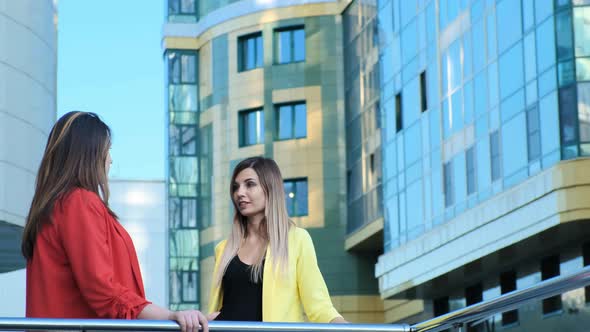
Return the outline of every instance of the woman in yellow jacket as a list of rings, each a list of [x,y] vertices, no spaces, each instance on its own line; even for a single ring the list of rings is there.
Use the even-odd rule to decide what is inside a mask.
[[[333,306],[325,283],[318,267],[313,243],[307,231],[294,225],[287,214],[282,176],[276,163],[270,158],[254,157],[242,161],[235,167],[231,181],[231,196],[235,209],[232,231],[228,239],[221,242],[215,249],[215,265],[209,306],[211,319],[230,321],[301,322],[307,317],[309,321],[328,323],[347,323]]]

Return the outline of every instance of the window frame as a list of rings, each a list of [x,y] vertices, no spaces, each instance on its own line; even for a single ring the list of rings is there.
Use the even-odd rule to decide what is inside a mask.
[[[241,148],[265,143],[264,142],[265,128],[264,111],[264,107],[258,107],[256,108],[241,110],[238,113],[238,147]],[[248,124],[246,119],[250,113],[260,112],[262,119],[262,126],[260,134],[261,140],[250,144],[246,144],[247,130]]]
[[[305,100],[301,101],[297,101],[284,103],[274,104],[275,114],[275,128],[274,141],[283,141],[292,140],[303,139],[307,138],[307,104]],[[291,124],[292,136],[285,138],[280,138],[280,109],[283,107],[290,107]],[[297,119],[295,107],[300,105],[305,106],[305,135],[300,137],[296,137]]]
[[[283,187],[287,183],[293,183],[294,194],[297,198],[297,182],[305,182],[306,184],[307,191],[305,194],[307,202],[307,209],[303,215],[296,212],[298,207],[296,203],[296,198],[293,199],[293,206],[292,208],[293,214],[290,214],[289,217],[304,217],[309,216],[309,182],[307,177],[300,177],[296,178],[283,179]],[[286,199],[287,194],[285,191],[285,201],[288,212],[289,208]]]
[[[305,62],[307,58],[306,33],[304,24],[297,24],[299,25],[294,25],[276,28],[275,28],[273,32],[274,36],[274,64],[279,65],[294,63],[298,63]],[[289,33],[290,37],[289,44],[289,51],[290,61],[281,62],[280,55],[281,40],[280,35],[282,33]],[[301,60],[295,60],[295,50],[296,48],[294,35],[296,30],[297,31],[302,29],[303,33],[304,58]]]
[[[244,72],[264,67],[264,43],[262,31],[257,31],[251,33],[245,34],[237,37],[237,69],[239,73]],[[247,67],[246,61],[245,54],[248,54],[247,50],[248,40],[255,39],[254,44],[255,46],[253,51],[254,53],[255,65],[251,68]],[[258,40],[259,37],[262,44],[262,53],[258,55],[258,48],[257,46]]]

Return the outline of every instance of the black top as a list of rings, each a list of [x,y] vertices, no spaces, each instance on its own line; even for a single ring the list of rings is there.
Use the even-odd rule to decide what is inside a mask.
[[[222,306],[220,314],[214,319],[220,321],[262,321],[262,281],[255,283],[251,281],[251,266],[244,263],[239,259],[237,254],[230,262],[224,275],[222,280],[223,298]]]

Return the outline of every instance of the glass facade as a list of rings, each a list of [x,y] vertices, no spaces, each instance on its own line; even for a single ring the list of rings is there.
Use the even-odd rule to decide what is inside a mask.
[[[198,0],[168,0],[168,6],[167,11],[168,15],[168,22],[175,23],[194,23],[198,21]]]
[[[343,35],[345,66],[345,77],[344,81],[346,118],[347,181],[347,200],[348,204],[347,225],[347,233],[351,234],[371,222],[383,217],[381,179],[382,175],[381,148],[381,114],[379,90],[379,59],[378,55],[379,37],[377,27],[377,9],[373,2],[358,1],[351,4],[343,14]]]
[[[200,174],[199,170],[203,171],[199,164],[199,154],[200,146],[204,143],[199,139],[198,112],[198,87],[197,82],[198,52],[194,51],[168,50],[165,55],[167,61],[168,137],[168,199],[169,259],[168,263],[169,275],[169,304],[171,309],[177,310],[199,306],[199,266],[198,262],[199,254],[199,247],[198,214],[202,211],[198,207],[200,203],[199,187]]]
[[[494,195],[563,160],[589,155],[588,78],[586,69],[590,31],[590,8],[586,2],[576,1],[526,0],[420,1],[378,0],[380,83],[380,111],[382,115],[383,173],[383,202],[385,210],[385,252],[390,251],[441,223],[450,220]],[[367,56],[361,56],[355,62],[366,61]]]

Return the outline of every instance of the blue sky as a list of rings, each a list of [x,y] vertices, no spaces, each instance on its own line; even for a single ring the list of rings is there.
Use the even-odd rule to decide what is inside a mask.
[[[164,71],[161,44],[161,34],[165,8],[163,0],[127,0],[123,1],[107,0],[96,1],[60,0],[58,4],[58,117],[72,110],[90,111],[99,114],[112,129],[113,135],[111,178],[152,180],[165,178],[165,144]]]

